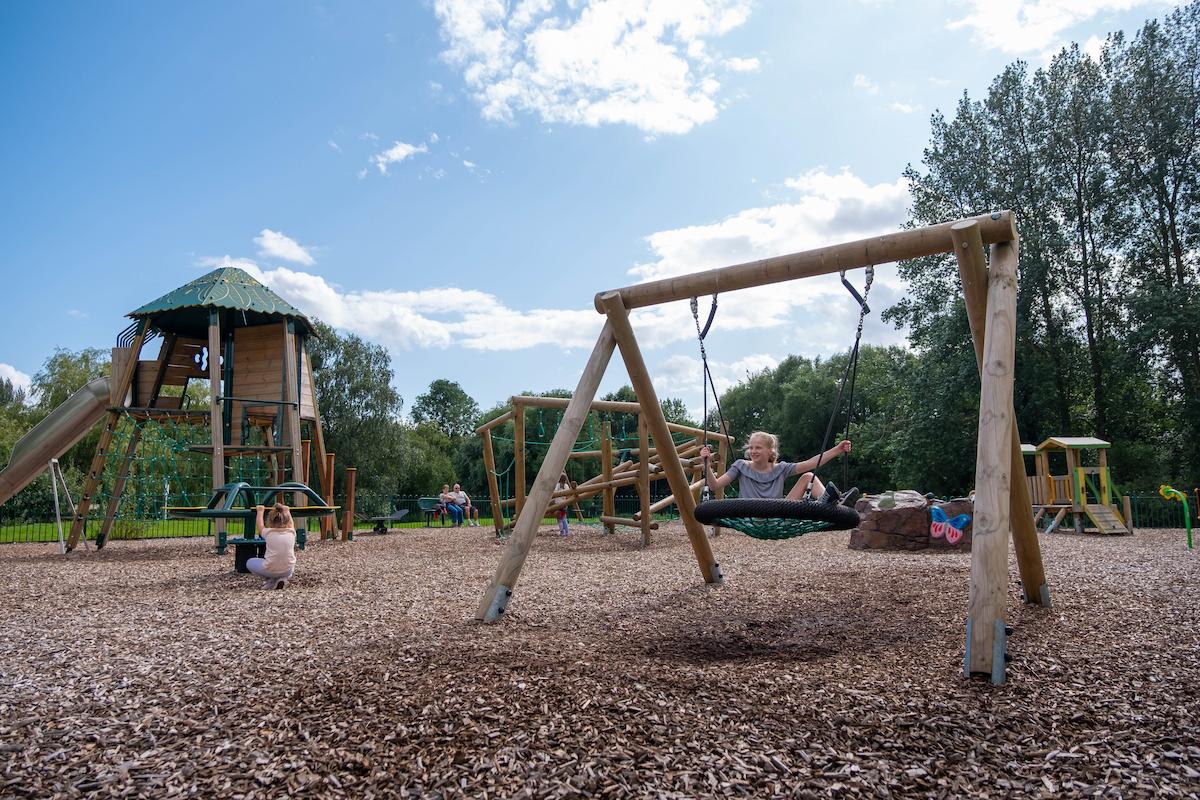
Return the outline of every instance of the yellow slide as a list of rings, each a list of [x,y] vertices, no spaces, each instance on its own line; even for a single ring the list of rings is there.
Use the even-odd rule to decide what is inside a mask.
[[[0,474],[0,504],[5,503],[47,468],[52,458],[59,458],[90,431],[93,426],[103,417],[110,404],[110,378],[102,377],[92,381],[77,391],[48,415],[15,444],[8,465]]]

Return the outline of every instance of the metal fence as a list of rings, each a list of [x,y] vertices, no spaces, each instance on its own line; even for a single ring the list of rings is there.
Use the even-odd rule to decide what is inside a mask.
[[[406,512],[401,519],[387,522],[389,529],[449,526],[449,516],[439,517],[422,511],[419,497],[405,497],[358,495],[355,500],[355,530],[373,528],[372,517],[389,516],[400,511]],[[212,534],[211,522],[203,519],[172,519],[158,510],[153,517],[118,516],[113,522],[109,539],[142,539],[208,536]],[[1134,528],[1184,528],[1184,505],[1177,501],[1167,501],[1156,494],[1130,496]],[[57,542],[58,532],[53,518],[33,519],[17,518],[0,505],[0,544],[30,542]],[[617,496],[615,512],[617,516],[630,517],[641,508],[637,496]],[[586,523],[598,523],[602,499],[598,496],[579,502]],[[87,522],[86,537],[93,540],[102,527],[101,510],[94,508]],[[483,499],[477,503],[481,525],[492,526],[493,511],[490,501]],[[660,521],[679,518],[672,506],[653,517]],[[1199,511],[1194,493],[1188,497],[1191,519],[1196,521]],[[71,520],[64,508],[63,535],[69,535]],[[512,521],[512,506],[501,509],[506,521]],[[316,530],[319,524],[315,518],[306,522],[309,530]],[[345,509],[345,498],[335,498],[335,502]],[[572,508],[571,521],[579,519]],[[231,529],[240,532],[236,521]],[[652,502],[666,497],[655,495]],[[343,517],[339,511],[339,527]]]
[[[387,528],[398,529],[450,526],[450,515],[436,515],[422,510],[421,497],[378,496],[358,494],[355,499],[355,530],[370,530],[375,524],[372,518],[390,516],[402,511],[406,512],[401,519],[386,521]],[[212,536],[212,521],[201,519],[174,519],[162,511],[160,504],[153,512],[154,516],[136,516],[120,514],[113,520],[108,539],[115,540]],[[58,540],[58,528],[52,516],[41,519],[19,518],[0,506],[0,544],[36,542],[54,542]],[[601,511],[601,497],[582,500],[579,504],[585,523],[597,523]],[[615,506],[615,515],[630,517],[641,508],[639,498],[617,496]],[[101,530],[103,509],[93,506],[85,527],[85,537],[93,541]],[[493,512],[490,501],[484,499],[475,503],[481,525],[492,526]],[[662,521],[678,518],[672,507],[654,515],[654,519]],[[71,518],[67,510],[63,509],[63,536],[69,535]],[[335,497],[335,504],[341,507],[337,518],[340,529],[346,498]],[[304,522],[309,531],[316,531],[320,525],[316,518],[310,518]],[[504,519],[511,522],[514,508],[510,505],[501,509]],[[229,529],[240,533],[241,522],[231,521]],[[576,522],[578,518],[572,507],[571,519]],[[652,496],[652,503],[665,496]]]

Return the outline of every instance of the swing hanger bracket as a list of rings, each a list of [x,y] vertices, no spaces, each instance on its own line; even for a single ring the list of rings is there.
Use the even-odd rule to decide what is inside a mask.
[[[841,270],[839,274],[841,282],[854,298],[861,308],[864,315],[870,313],[870,309],[865,300],[864,296],[848,281],[845,270]],[[874,267],[869,265],[866,269],[866,278],[865,291],[869,292],[874,279]]]

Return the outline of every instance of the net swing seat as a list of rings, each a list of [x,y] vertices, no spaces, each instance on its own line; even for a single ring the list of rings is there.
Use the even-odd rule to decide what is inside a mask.
[[[762,540],[784,540],[798,537],[808,533],[825,530],[848,530],[859,526],[860,515],[851,507],[815,500],[800,500],[755,498],[751,499],[705,500],[695,507],[695,517],[700,523],[731,528],[751,537]]]
[[[708,499],[706,486],[704,500],[696,505],[694,512],[695,519],[702,524],[717,525],[730,528],[756,539],[777,541],[795,538],[811,532],[827,530],[849,530],[858,527],[861,518],[854,508],[809,498],[799,500],[770,498]],[[848,379],[850,388],[846,427],[848,437],[853,410],[854,384],[857,375],[858,357],[865,316],[870,312],[867,301],[874,278],[874,266],[867,268],[865,288],[861,294],[847,279],[845,271],[841,271],[841,282],[859,305],[859,316],[854,341],[822,442],[821,453],[828,447]],[[691,312],[695,322],[703,370],[702,382],[704,420],[708,419],[707,400],[710,387],[723,431],[726,427],[707,358],[705,339],[713,323],[717,308],[717,297],[714,293],[706,324],[701,325],[697,298],[691,298]],[[819,456],[814,472],[821,464]],[[705,475],[709,469],[706,456]]]

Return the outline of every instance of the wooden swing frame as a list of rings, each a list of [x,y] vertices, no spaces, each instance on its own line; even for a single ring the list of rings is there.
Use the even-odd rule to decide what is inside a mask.
[[[1050,602],[1013,409],[1018,249],[1018,235],[1012,211],[999,212],[597,293],[593,303],[605,322],[526,500],[514,523],[512,534],[475,616],[481,621],[494,622],[504,613],[558,478],[582,427],[614,350],[619,349],[651,436],[656,442],[671,441],[670,431],[628,317],[630,309],[950,252],[957,258],[981,380],[972,558],[963,674],[990,674],[993,683],[1004,683],[1007,630],[1005,619],[1008,579],[1008,538],[1011,531],[1026,602],[1049,608]],[[724,579],[702,524],[694,516],[695,501],[682,465],[675,459],[663,459],[663,467],[704,581],[719,585]],[[985,259],[984,245],[990,245],[990,259]]]

